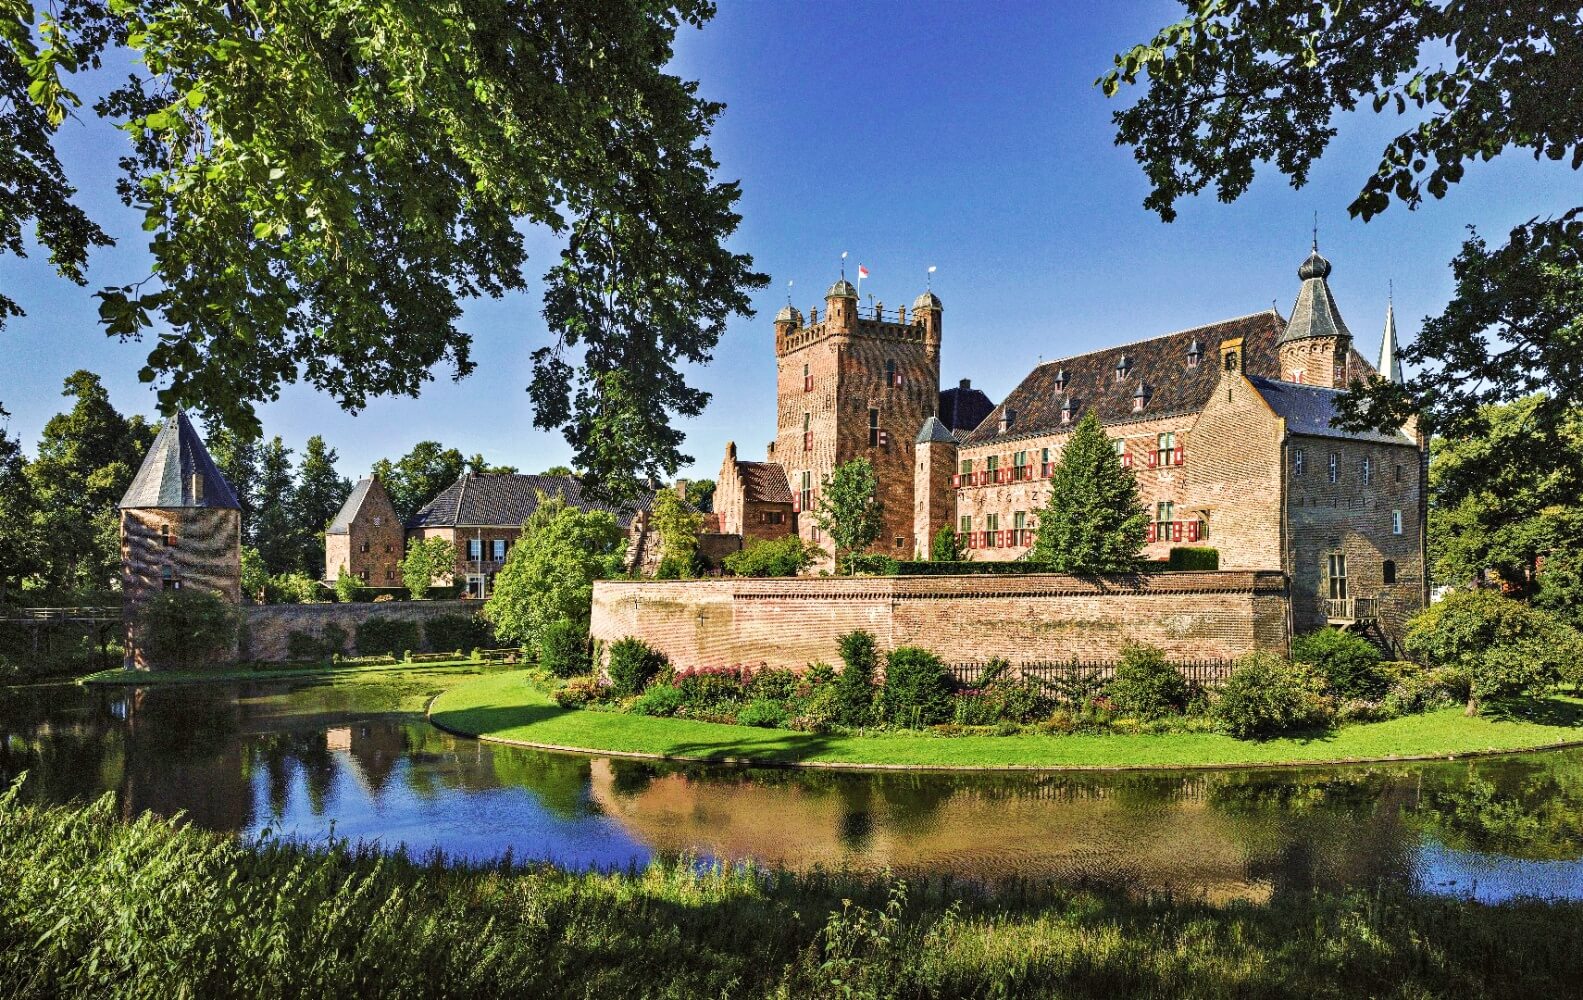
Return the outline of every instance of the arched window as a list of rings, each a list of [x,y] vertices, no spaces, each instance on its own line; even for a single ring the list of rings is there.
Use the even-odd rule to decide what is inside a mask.
[[[1397,574],[1396,565],[1393,560],[1386,560],[1383,565],[1383,582],[1387,585],[1395,584]]]

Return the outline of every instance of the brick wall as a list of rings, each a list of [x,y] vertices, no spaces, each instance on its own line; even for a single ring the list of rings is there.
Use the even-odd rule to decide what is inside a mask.
[[[1178,505],[1179,517],[1203,517],[1209,536],[1199,543],[1219,550],[1221,569],[1276,569],[1282,567],[1282,444],[1285,434],[1284,422],[1272,411],[1251,383],[1238,372],[1225,372],[1192,428],[1192,446],[1184,464],[1186,479]]]
[[[955,491],[950,485],[950,479],[958,464],[958,446],[948,441],[915,444],[913,530],[916,556],[928,559],[934,535],[947,525],[955,525],[956,510]]]
[[[1124,579],[1059,575],[741,579],[642,582],[602,581],[595,583],[591,633],[602,642],[638,636],[666,653],[677,666],[714,666],[738,663],[801,668],[814,661],[837,663],[837,637],[855,628],[874,632],[881,647],[921,645],[951,662],[983,661],[999,655],[1014,660],[1114,660],[1128,641],[1152,643],[1177,660],[1232,658],[1257,647],[1285,651],[1288,644],[1284,577],[1272,572],[1153,573]]]
[[[404,555],[405,531],[382,484],[375,478],[346,533],[325,534],[326,551],[325,580],[333,584],[343,566],[353,575],[371,587],[402,587],[400,564]]]
[[[233,604],[240,604],[240,514],[236,509],[183,508],[175,509],[127,509],[121,511],[121,574],[125,668],[156,669],[136,641],[134,624],[139,610],[147,601],[165,589],[167,572],[171,583],[217,593]],[[167,529],[171,544],[166,545]]]
[[[474,614],[481,610],[481,601],[397,601],[377,603],[282,605],[246,605],[242,610],[246,633],[246,644],[242,652],[243,659],[262,662],[278,662],[286,660],[288,638],[293,631],[319,636],[326,624],[334,623],[340,626],[350,638],[355,636],[358,625],[372,618],[381,618],[420,622],[437,617]]]

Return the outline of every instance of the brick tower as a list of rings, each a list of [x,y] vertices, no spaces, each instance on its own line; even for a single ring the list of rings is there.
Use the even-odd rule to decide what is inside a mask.
[[[916,553],[921,558],[930,558],[933,538],[941,529],[955,520],[956,490],[951,485],[951,477],[957,470],[959,439],[939,417],[929,417],[915,439],[914,504],[914,533]]]
[[[904,306],[887,317],[884,305],[861,311],[854,287],[843,278],[828,289],[823,321],[814,309],[805,324],[796,309],[784,307],[776,317],[778,431],[769,458],[784,469],[798,512],[798,534],[829,552],[832,546],[808,513],[817,505],[823,481],[838,465],[858,457],[867,457],[875,468],[884,515],[884,531],[870,551],[906,558],[919,549],[914,526],[914,435],[926,419],[937,415],[942,305],[928,292],[916,299],[910,318]]]
[[[189,419],[180,411],[163,426],[119,505],[125,668],[153,668],[137,641],[135,625],[140,607],[161,591],[195,587],[215,592],[233,604],[240,604],[240,507],[232,490],[218,470]]]
[[[1281,378],[1286,381],[1338,388],[1346,388],[1350,375],[1348,363],[1352,338],[1336,306],[1327,281],[1332,269],[1330,262],[1318,253],[1316,242],[1311,253],[1297,271],[1302,284],[1288,324],[1277,341],[1280,359]]]

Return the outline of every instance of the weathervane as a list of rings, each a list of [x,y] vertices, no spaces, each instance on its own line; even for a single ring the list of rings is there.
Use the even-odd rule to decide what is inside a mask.
[[[931,265],[927,268],[926,275],[926,291],[932,292],[932,275],[937,269],[935,265]]]
[[[849,252],[843,251],[841,255],[840,273],[843,280],[845,279],[844,265]]]

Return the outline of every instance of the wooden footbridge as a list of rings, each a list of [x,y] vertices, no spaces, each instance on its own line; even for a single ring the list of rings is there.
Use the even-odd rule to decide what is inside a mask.
[[[120,624],[122,612],[119,606],[45,607],[20,607],[0,606],[0,624],[27,628],[31,632],[32,650],[35,655],[40,652],[41,638],[47,650],[49,630],[54,627],[76,625],[95,629],[103,657],[110,628]]]

